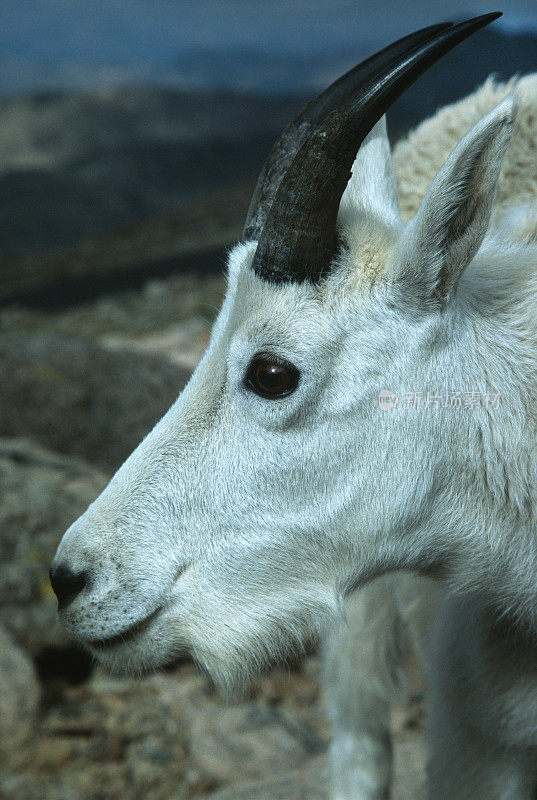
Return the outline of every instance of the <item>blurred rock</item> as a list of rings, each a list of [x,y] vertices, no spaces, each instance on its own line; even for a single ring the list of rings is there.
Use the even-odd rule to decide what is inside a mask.
[[[106,234],[85,238],[74,245],[55,248],[51,250],[6,255],[0,250],[0,302],[30,304],[33,308],[60,307],[113,292],[130,290],[157,276],[182,275],[192,272],[197,276],[218,277],[226,257],[226,250],[240,238],[252,188],[249,184],[219,189],[179,204],[169,211],[137,222],[131,221]]]
[[[226,798],[285,798],[291,800],[307,797],[320,800],[323,795],[314,792],[318,780],[323,784],[323,755],[306,755],[303,743],[286,735],[278,714],[284,710],[299,723],[301,714],[291,711],[295,683],[301,692],[305,676],[297,672],[287,673],[287,692],[281,697],[275,684],[272,694],[272,707],[267,709],[264,695],[251,697],[232,707],[226,707],[208,682],[191,663],[184,663],[176,671],[140,679],[110,678],[97,669],[89,681],[77,687],[68,687],[44,708],[34,728],[34,741],[23,748],[24,767],[0,772],[0,796],[15,800],[34,800],[38,797],[57,800],[109,800],[112,796],[125,800],[185,800],[192,798],[219,796],[226,789]],[[226,770],[214,769],[215,762],[200,758],[199,743],[193,735],[200,714],[210,741],[220,738]],[[221,736],[232,732],[234,745],[227,747]],[[282,747],[278,741],[283,729],[286,744]],[[322,714],[318,704],[314,712],[319,718]],[[238,724],[232,731],[231,722]]]
[[[199,800],[329,800],[329,791],[324,762],[320,759],[310,760],[307,765],[300,770],[296,770],[280,775],[280,766],[277,762],[273,764],[272,777],[256,781],[249,781],[224,788],[205,796]]]
[[[301,105],[300,99],[250,95],[246,93],[193,91],[154,86],[140,87],[133,86],[74,92],[44,92],[0,99],[0,253],[10,254],[51,249],[155,215],[201,193],[245,181],[253,182],[273,142]],[[235,225],[240,225],[244,211],[240,208]],[[20,275],[24,283],[28,276]]]
[[[209,343],[211,330],[207,323],[201,318],[194,318],[185,323],[176,324],[155,333],[143,336],[108,334],[100,337],[100,342],[109,350],[128,350],[132,352],[164,355],[172,362],[189,371],[193,371],[201,359]]]
[[[278,709],[261,707],[251,702],[234,707],[221,709],[217,714],[214,708],[204,709],[198,707],[193,718],[191,738],[191,750],[194,761],[203,773],[208,774],[217,784],[226,784],[236,780],[237,765],[241,764],[241,774],[243,778],[260,779],[270,774],[277,764],[278,773],[295,768],[309,759],[312,755],[306,738],[297,733],[302,726],[298,720],[283,714]]]
[[[39,688],[36,674],[31,661],[4,629],[0,626],[0,765],[5,758],[12,757],[17,748],[21,746],[32,731],[36,721],[36,715],[39,699]]]
[[[0,436],[29,436],[57,452],[78,456],[110,472],[115,471],[172,404],[188,380],[190,372],[162,357],[123,350],[113,351],[84,341],[53,336],[32,335],[23,337],[6,336],[0,342]]]
[[[0,622],[24,649],[34,656],[49,645],[66,645],[67,641],[56,624],[56,601],[48,581],[48,568],[63,533],[103,489],[107,482],[107,476],[76,459],[59,456],[28,441],[0,439],[0,560],[2,567],[0,574]]]

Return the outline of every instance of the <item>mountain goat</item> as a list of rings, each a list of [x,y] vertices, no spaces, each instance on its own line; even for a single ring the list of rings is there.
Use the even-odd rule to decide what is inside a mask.
[[[155,668],[183,651],[189,652],[227,694],[241,689],[256,671],[300,647],[344,614],[345,597],[365,624],[367,604],[386,613],[372,632],[339,624],[328,647],[327,670],[336,702],[335,680],[346,687],[335,654],[362,642],[361,668],[380,668],[377,689],[371,669],[363,681],[354,708],[371,706],[378,726],[335,712],[334,797],[360,799],[385,797],[389,781],[385,674],[396,662],[389,646],[399,617],[421,634],[437,594],[427,579],[442,579],[446,593],[438,602],[437,644],[431,647],[432,798],[534,798],[537,774],[533,640],[536,630],[537,537],[535,533],[536,323],[535,271],[537,248],[532,242],[535,181],[534,103],[522,92],[522,122],[499,175],[514,127],[518,100],[493,84],[457,111],[419,129],[395,153],[402,184],[401,212],[382,115],[403,90],[447,50],[498,15],[489,15],[455,26],[436,25],[400,40],[352,70],[306,107],[278,141],[257,183],[242,241],[230,254],[227,293],[206,353],[180,398],[118,471],[102,494],[64,535],[50,570],[62,625],[108,669],[132,673]],[[372,635],[387,646],[385,657],[363,655]],[[396,570],[427,577],[391,576]],[[352,592],[382,575],[361,594]],[[346,768],[355,785],[344,785]]]

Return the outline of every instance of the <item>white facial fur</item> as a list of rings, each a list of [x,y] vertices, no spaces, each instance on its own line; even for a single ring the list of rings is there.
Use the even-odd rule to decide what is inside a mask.
[[[399,217],[387,139],[381,122],[363,144],[340,209],[340,228],[347,245],[325,282],[272,285],[255,276],[250,267],[256,243],[237,246],[230,256],[228,291],[206,354],[180,398],[116,474],[105,491],[63,537],[55,561],[91,575],[89,585],[61,614],[62,625],[110,669],[133,672],[153,668],[186,649],[226,692],[242,686],[256,670],[302,646],[339,610],[344,593],[375,575],[397,568],[445,575],[460,587],[486,589],[522,606],[530,589],[520,584],[521,545],[526,559],[535,557],[530,540],[504,545],[513,529],[510,514],[527,515],[534,468],[524,445],[530,428],[525,393],[531,343],[518,334],[531,317],[511,310],[510,283],[502,268],[514,260],[520,275],[528,275],[535,262],[535,249],[484,241],[497,176],[513,125],[516,105],[510,97],[472,130],[440,171],[416,219],[405,227]],[[243,384],[250,358],[260,351],[285,358],[301,370],[297,391],[278,400],[260,398]],[[498,389],[503,400],[498,409],[405,408],[405,393],[485,392]],[[400,402],[389,411],[379,407],[379,392],[392,391]]]

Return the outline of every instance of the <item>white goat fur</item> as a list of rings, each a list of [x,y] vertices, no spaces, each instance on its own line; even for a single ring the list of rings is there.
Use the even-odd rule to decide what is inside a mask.
[[[356,632],[344,623],[332,635],[326,674],[338,677],[340,694],[349,688],[349,659],[334,660],[333,653],[355,652],[363,678],[349,715],[334,711],[336,734],[333,756],[336,798],[385,798],[389,782],[386,675],[394,672],[394,625],[430,603],[419,578],[386,577],[360,594],[351,592],[374,578],[398,570],[440,578],[465,599],[443,599],[438,646],[431,648],[431,798],[531,799],[537,783],[537,690],[532,648],[537,626],[536,456],[536,247],[535,237],[537,77],[504,88],[488,82],[480,91],[425,123],[394,151],[403,217],[401,221],[383,124],[377,125],[360,150],[340,210],[339,224],[346,247],[323,283],[268,284],[249,269],[256,243],[240,244],[230,255],[228,291],[206,354],[181,397],[117,473],[105,491],[64,536],[55,561],[92,575],[87,587],[61,614],[62,624],[108,668],[131,672],[156,667],[186,647],[226,692],[242,686],[256,670],[304,643],[340,615],[349,594],[349,618],[368,619],[364,610],[381,602],[379,622]],[[254,352],[271,352],[294,363],[302,375],[296,392],[281,401],[267,401],[248,391],[242,379]],[[379,392],[387,388],[401,398],[407,392],[498,392],[499,407],[408,409],[401,403],[388,412],[379,408]],[[513,129],[517,104],[511,95],[479,123],[480,117],[516,87],[520,100],[518,122],[493,201],[496,181]]]
[[[467,800],[534,799],[537,795],[537,651],[533,637],[513,628],[504,620],[499,621],[475,598],[452,597],[435,581],[398,572],[378,579],[349,597],[344,622],[331,628],[324,648],[324,675],[333,727],[330,762],[334,800],[388,800],[392,777],[390,706],[400,700],[405,681],[401,666],[406,653],[418,652],[427,663],[429,720],[427,727],[429,752],[428,795],[434,800]],[[505,156],[496,191],[491,225],[516,241],[533,242],[537,237],[537,75],[503,85],[490,79],[472,95],[437,112],[396,145],[392,154],[401,214],[406,221],[415,215],[434,176],[459,139],[482,117],[513,90],[520,96],[516,130]]]

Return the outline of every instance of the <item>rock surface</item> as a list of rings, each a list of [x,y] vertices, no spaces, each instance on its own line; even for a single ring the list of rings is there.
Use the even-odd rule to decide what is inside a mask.
[[[36,720],[40,692],[37,676],[32,662],[22,649],[18,647],[10,635],[0,626],[0,766],[7,759],[12,760],[18,750],[32,733]]]
[[[304,769],[292,771],[282,776],[256,781],[249,781],[219,790],[203,797],[202,800],[328,800],[329,794],[324,759],[312,759]]]
[[[25,650],[35,656],[45,647],[53,645],[67,645],[67,641],[56,625],[56,601],[48,580],[48,569],[62,535],[65,531],[103,489],[107,482],[105,475],[74,458],[57,455],[28,441],[0,439],[0,446],[0,586],[0,622]]]
[[[138,680],[109,678],[98,671],[83,686],[66,686],[52,694],[46,684],[43,713],[34,728],[33,740],[21,750],[24,764],[0,772],[0,797],[10,800],[35,800],[38,796],[53,800],[107,800],[114,796],[128,800],[329,800],[326,752],[329,732],[318,682],[319,660],[311,656],[302,669],[277,670],[256,682],[249,698],[232,706],[224,706],[210,684],[187,662],[171,672]],[[396,785],[394,800],[422,800],[423,765],[420,729],[402,716],[395,729]]]
[[[58,452],[78,456],[110,472],[115,471],[172,404],[188,379],[191,372],[157,355],[134,354],[123,349],[112,350],[81,340],[55,336],[34,335],[25,337],[6,336],[0,342],[0,436],[29,436]]]

